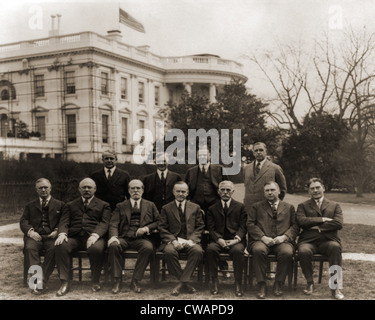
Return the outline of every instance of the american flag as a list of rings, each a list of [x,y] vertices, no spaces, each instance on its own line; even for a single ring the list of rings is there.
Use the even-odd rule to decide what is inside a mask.
[[[119,22],[131,28],[140,32],[145,33],[145,30],[143,25],[122,9],[119,9]]]

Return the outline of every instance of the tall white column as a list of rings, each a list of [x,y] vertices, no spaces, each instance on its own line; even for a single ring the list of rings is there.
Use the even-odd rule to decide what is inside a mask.
[[[215,103],[216,101],[216,85],[212,83],[210,83],[209,90],[209,95],[210,103]]]
[[[192,83],[183,83],[184,87],[184,88],[188,93],[190,95],[192,94],[192,90],[191,86],[192,88]]]

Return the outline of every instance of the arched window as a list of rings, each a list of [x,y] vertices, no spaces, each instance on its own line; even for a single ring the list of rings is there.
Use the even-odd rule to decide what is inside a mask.
[[[6,89],[5,89],[1,91],[1,100],[9,100],[9,91]]]

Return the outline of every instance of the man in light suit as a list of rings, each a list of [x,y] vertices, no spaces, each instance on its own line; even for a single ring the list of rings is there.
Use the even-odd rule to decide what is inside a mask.
[[[246,228],[247,214],[243,204],[232,199],[234,188],[233,182],[229,181],[222,181],[219,186],[218,194],[222,200],[208,208],[207,216],[208,229],[212,240],[209,244],[206,250],[210,276],[212,277],[212,281],[211,294],[216,295],[219,293],[218,286],[218,276],[219,254],[223,252],[229,253],[233,260],[233,264],[235,283],[235,295],[239,297],[243,296],[243,292],[241,288],[242,277],[244,262],[244,251],[246,244]]]
[[[248,237],[248,252],[253,254],[255,276],[259,285],[260,290],[257,296],[260,300],[266,298],[266,280],[267,258],[268,254],[275,254],[277,258],[277,267],[274,286],[274,292],[275,296],[282,296],[282,286],[290,269],[293,267],[293,257],[295,246],[295,239],[299,232],[299,227],[295,218],[295,211],[294,206],[278,199],[280,191],[278,184],[273,181],[265,183],[264,190],[264,194],[265,200],[255,203],[252,207],[248,215],[247,223]]]
[[[324,193],[325,189],[322,180],[318,178],[311,178],[308,183],[308,189],[311,199],[299,204],[297,210],[297,221],[302,229],[298,242],[298,254],[302,271],[307,281],[307,286],[303,293],[310,296],[314,290],[312,260],[313,254],[318,253],[328,256],[329,266],[342,266],[341,242],[337,231],[343,228],[343,214],[339,204],[325,198]],[[331,293],[334,298],[340,300],[344,298],[344,296],[338,287],[334,289],[331,289]]]
[[[92,291],[97,293],[101,288],[99,281],[104,258],[104,252],[106,245],[106,240],[111,214],[111,209],[109,204],[94,196],[96,189],[95,182],[89,178],[84,178],[79,185],[79,190],[81,197],[67,203],[64,207],[61,219],[60,220],[58,230],[58,237],[55,242],[55,246],[56,262],[61,282],[60,288],[57,292],[57,296],[64,296],[70,289],[71,254],[76,251],[82,250],[86,250],[90,262],[92,278]]]
[[[287,190],[286,181],[281,167],[267,159],[267,148],[265,144],[261,142],[258,142],[253,145],[253,153],[256,161],[254,161],[244,168],[244,181],[245,189],[244,204],[247,212],[250,212],[252,205],[257,202],[264,200],[264,184],[270,181],[274,181],[278,183],[280,190],[279,198],[283,200]]]
[[[185,180],[189,187],[189,199],[193,202],[199,205],[204,212],[205,229],[207,230],[207,211],[209,207],[215,203],[220,201],[220,197],[217,193],[220,181],[229,180],[227,176],[223,174],[223,167],[218,164],[211,164],[211,156],[210,151],[206,148],[202,148],[197,151],[197,160],[199,164],[189,169],[186,174]],[[228,265],[226,261],[221,261],[219,265],[221,270],[228,270]],[[202,243],[203,248],[205,249],[208,243],[207,239],[204,236]],[[230,278],[230,272],[223,272],[224,278]]]
[[[24,252],[27,268],[34,265],[42,265],[43,277],[42,288],[33,288],[31,293],[38,295],[47,291],[47,283],[49,278],[55,267],[55,249],[54,242],[57,235],[57,228],[61,216],[64,203],[52,197],[50,193],[52,189],[50,181],[44,178],[39,178],[34,185],[39,197],[26,205],[23,213],[20,219],[20,227],[24,235]],[[45,256],[43,264],[41,264],[40,253],[41,250],[45,250]]]
[[[104,168],[91,174],[91,179],[95,181],[96,187],[97,188],[95,196],[104,201],[110,204],[111,210],[113,211],[118,203],[123,201],[129,197],[128,188],[128,184],[130,180],[129,174],[127,172],[116,167],[117,157],[116,153],[112,150],[108,150],[102,153],[102,159],[104,166]]]
[[[154,247],[149,238],[151,232],[157,229],[160,216],[155,204],[142,198],[144,187],[142,181],[134,179],[129,182],[129,189],[130,199],[118,204],[111,218],[109,227],[108,256],[109,265],[114,279],[114,283],[112,291],[115,295],[120,292],[123,261],[123,252],[129,248],[139,251],[133,274],[131,284],[131,289],[136,293],[141,293],[141,288],[139,283],[142,279],[147,266],[154,251]]]
[[[196,204],[186,200],[189,193],[187,183],[180,181],[175,184],[173,192],[176,199],[162,207],[159,227],[162,243],[160,250],[164,252],[167,265],[169,272],[176,277],[179,281],[178,285],[174,288],[171,294],[175,296],[179,295],[183,288],[189,293],[195,293],[196,289],[189,284],[190,278],[196,267],[200,263],[203,258],[203,250],[200,244],[201,239],[204,228],[204,224],[200,207]],[[182,270],[179,260],[179,252],[186,252],[188,256],[185,268]]]

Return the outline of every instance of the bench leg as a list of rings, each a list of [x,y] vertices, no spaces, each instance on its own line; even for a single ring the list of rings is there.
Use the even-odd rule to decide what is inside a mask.
[[[318,283],[320,284],[322,280],[323,267],[324,261],[320,261],[319,270],[319,276]]]

